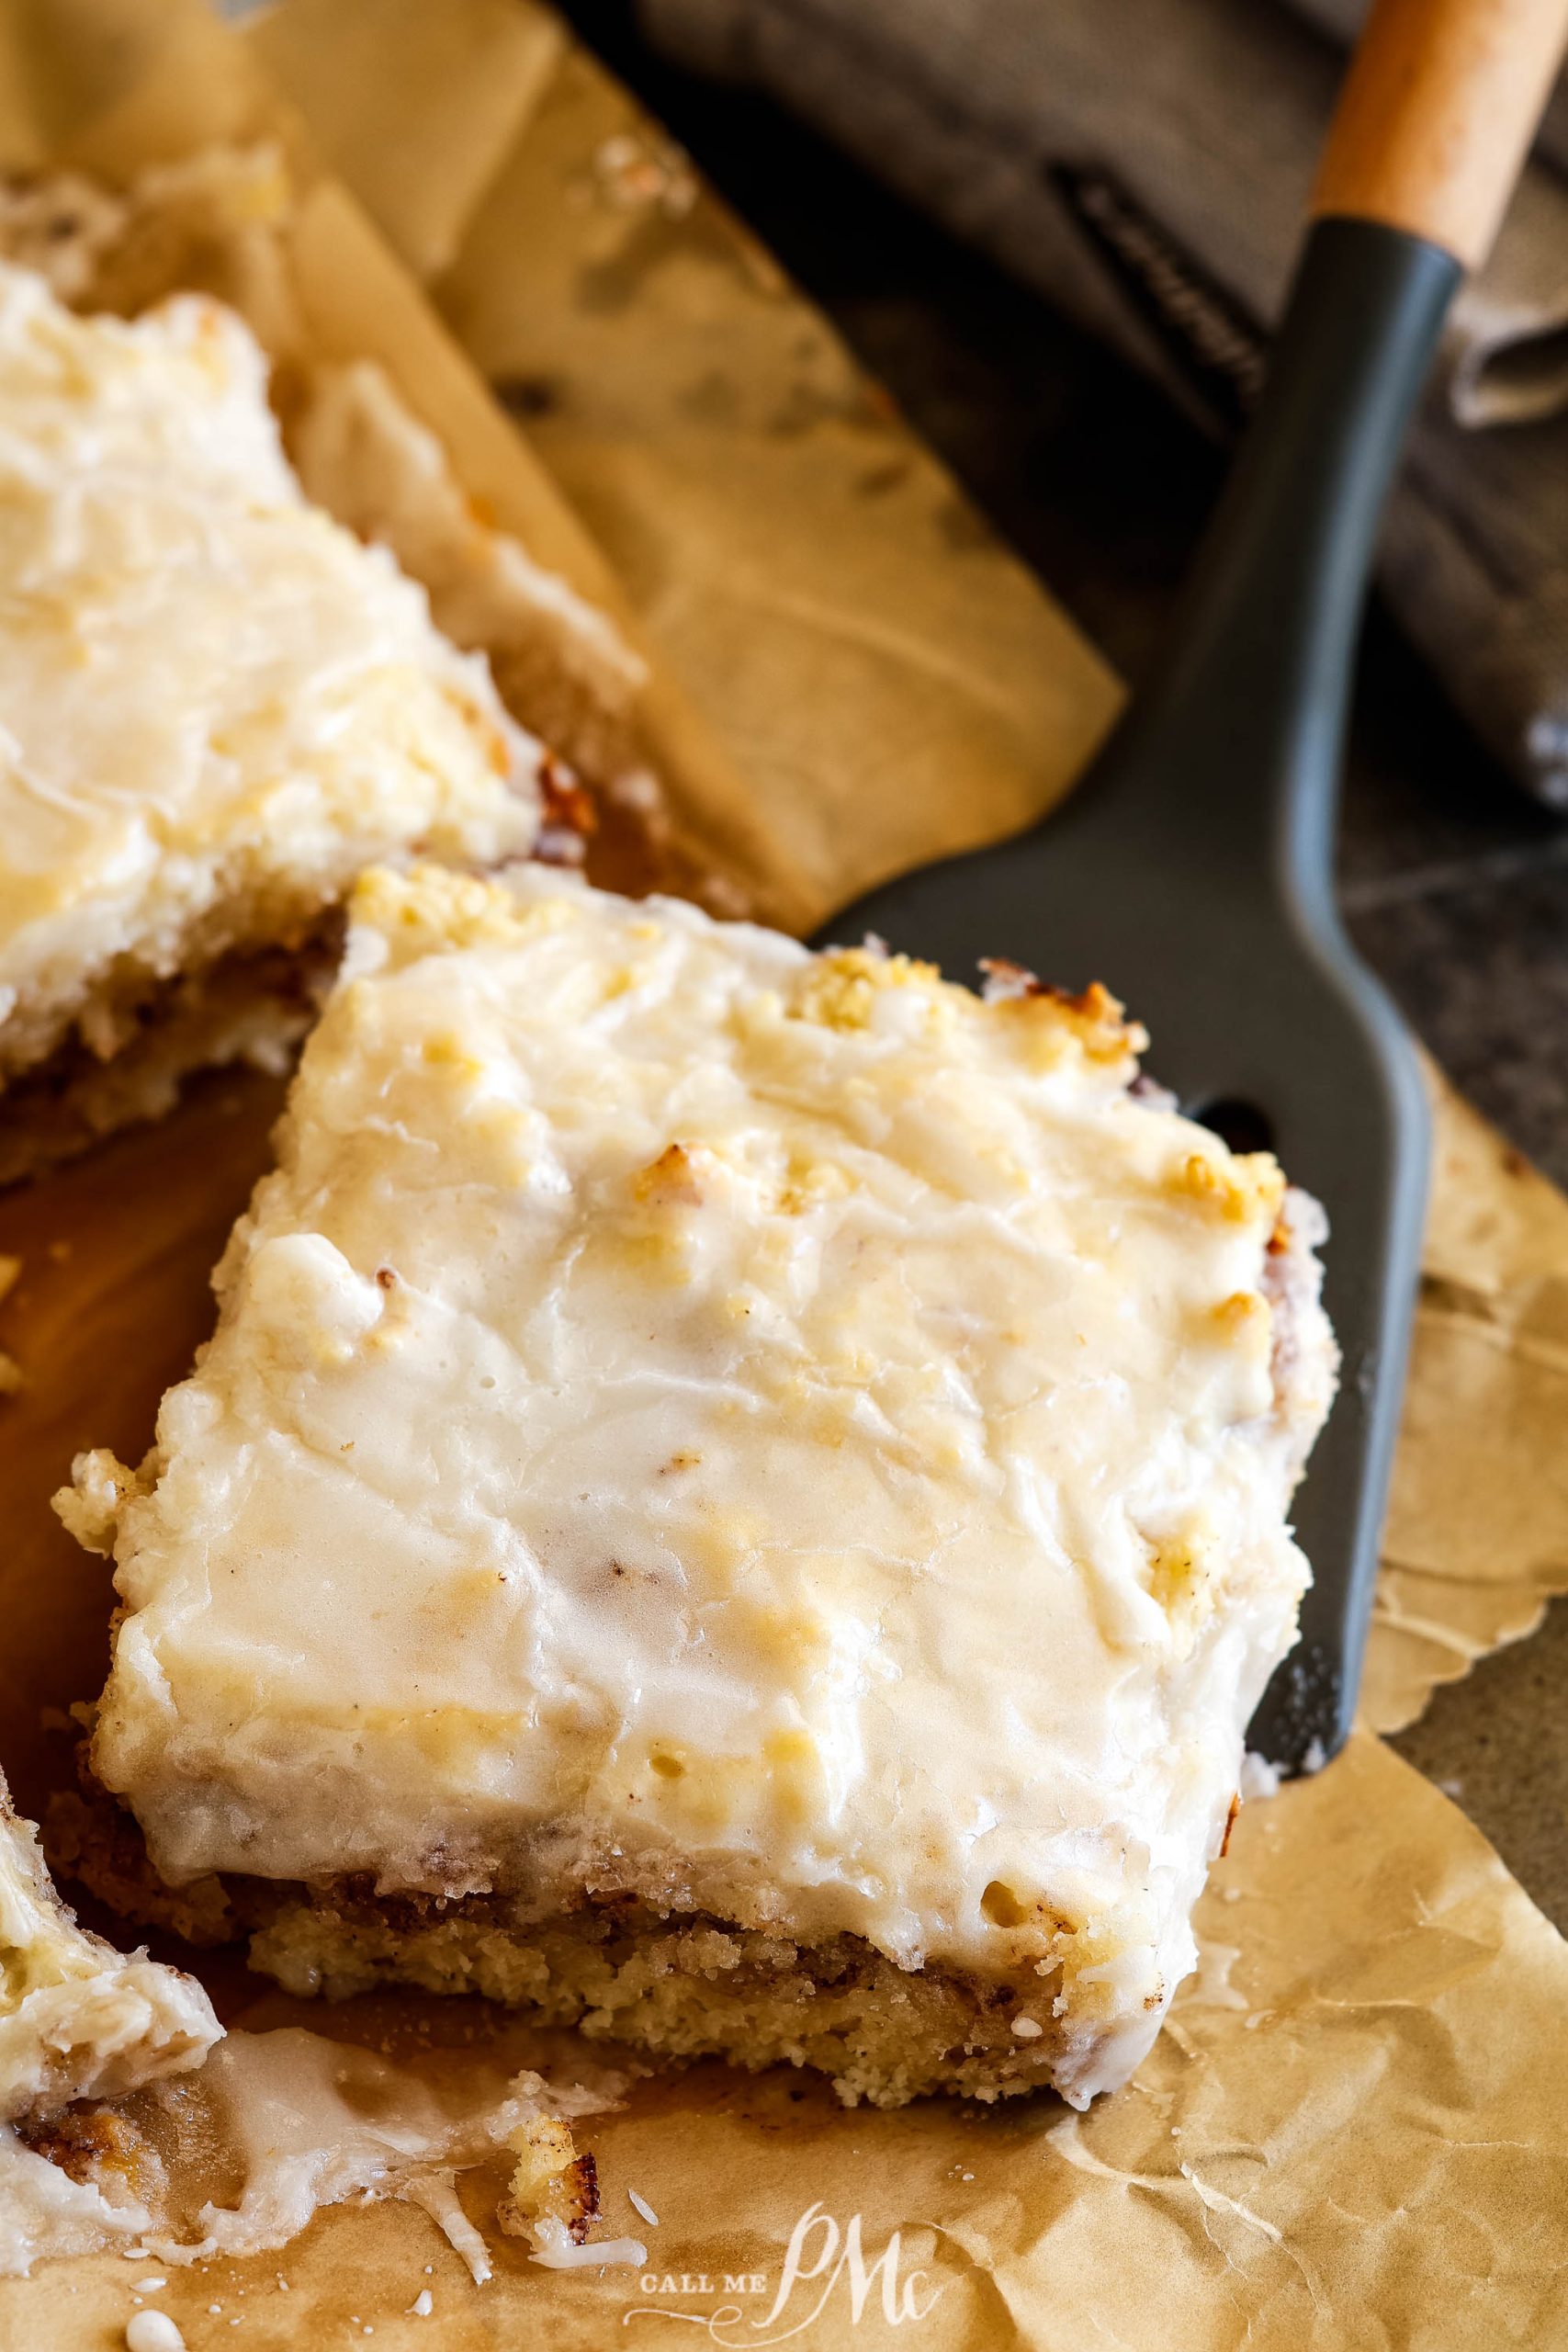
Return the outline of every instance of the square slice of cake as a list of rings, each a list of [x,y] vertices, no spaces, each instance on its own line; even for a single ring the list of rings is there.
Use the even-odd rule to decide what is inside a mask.
[[[253,1960],[295,1990],[343,1993],[392,1979],[487,1995],[655,2052],[813,2064],[853,2098],[891,2103],[939,2086],[987,2098],[1052,2082],[1077,2103],[1128,2075],[1195,1958],[1189,1917],[1235,1800],[1246,1723],[1292,1631],[1308,1569],[1287,1528],[1289,1500],[1334,1385],[1334,1347],[1316,1299],[1315,1216],[1266,1156],[1243,1157],[1133,1087],[1141,1039],[1101,989],[1068,1000],[1009,971],[986,999],[873,948],[825,954],[669,902],[628,903],[535,867],[500,885],[431,868],[367,875],[355,895],[344,971],[302,1057],[277,1152],[218,1271],[219,1326],[137,1472],[88,1453],[60,1508],[83,1542],[114,1555],[122,1608],[90,1764],[140,1826],[105,1830],[101,1892],[126,1901],[126,1834],[145,1839],[145,1876],[251,1937]]]
[[[527,853],[539,825],[538,747],[508,719],[482,660],[458,653],[434,628],[423,591],[305,499],[281,450],[260,348],[239,318],[206,298],[179,297],[135,322],[73,315],[32,272],[0,264],[0,1181],[21,1174],[127,1119],[162,1111],[186,1069],[242,1057],[274,1062],[302,1033],[336,949],[336,910],[367,864],[419,855],[484,868]]]

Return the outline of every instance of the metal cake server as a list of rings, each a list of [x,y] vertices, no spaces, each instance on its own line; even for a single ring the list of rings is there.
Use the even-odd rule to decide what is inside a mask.
[[[1330,1214],[1325,1298],[1343,1351],[1342,1388],[1297,1501],[1296,1530],[1314,1569],[1297,1648],[1273,1679],[1253,1723],[1250,1744],[1291,1770],[1335,1752],[1354,1716],[1419,1266],[1427,1179],[1427,1120],[1421,1079],[1403,1022],[1347,938],[1335,906],[1332,851],[1348,684],[1371,558],[1385,493],[1455,286],[1488,249],[1568,35],[1568,0],[1378,0],[1341,93],[1313,202],[1311,223],[1262,400],[1212,526],[1165,658],[1063,809],[1023,837],[923,869],[878,888],[827,925],[823,939],[855,940],[869,932],[964,978],[983,956],[1004,957],[1072,988],[1102,977],[1153,1032],[1152,1073],[1237,1144],[1267,1143]]]

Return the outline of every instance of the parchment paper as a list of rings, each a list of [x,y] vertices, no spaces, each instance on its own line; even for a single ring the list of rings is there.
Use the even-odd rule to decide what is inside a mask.
[[[802,892],[791,919],[804,928],[909,859],[1017,831],[1057,797],[1106,726],[1119,695],[1104,664],[973,509],[773,263],[581,48],[526,0],[512,13],[555,40],[548,71],[536,62],[528,104],[483,168],[468,153],[464,183],[484,187],[462,229],[454,161],[432,161],[429,198],[459,247],[434,292],[473,359],[504,390],[530,441],[606,552],[662,662],[703,711],[747,778],[775,863]],[[289,0],[247,38],[285,69],[323,145],[374,202],[393,120],[365,85],[347,90],[311,60],[356,48],[346,28],[372,24],[390,51],[427,68],[418,0]],[[464,57],[470,84],[488,75],[479,10]]]
[[[1397,1730],[1419,1715],[1434,1685],[1462,1676],[1478,1657],[1534,1629],[1551,1596],[1568,1589],[1568,1201],[1429,1068],[1437,1121],[1435,1182],[1424,1252],[1423,1284],[1362,1698],[1362,1717],[1381,1730]]]
[[[1552,2346],[1568,2329],[1568,1951],[1456,1808],[1366,1733],[1328,1772],[1246,1813],[1201,1911],[1205,1962],[1135,2084],[1081,2120],[1046,2100],[992,2115],[931,2103],[890,2116],[844,2112],[806,2078],[742,2079],[716,2067],[641,2087],[595,2132],[610,2230],[646,2240],[647,2270],[547,2274],[489,2228],[496,2279],[478,2290],[424,2217],[401,2206],[331,2213],[285,2255],[171,2278],[158,2297],[196,2346],[355,2342],[462,2346],[687,2342],[1068,2347]],[[701,823],[706,790],[760,866],[777,857],[798,921],[884,868],[1044,806],[1110,709],[1110,684],[1061,617],[983,537],[943,479],[864,394],[822,326],[700,200],[660,216],[658,266],[615,275],[616,246],[649,224],[595,181],[625,101],[559,47],[522,141],[488,182],[447,291],[488,360],[482,319],[508,326],[507,366],[553,373],[563,391],[538,445],[579,496],[670,666],[732,755],[672,764]],[[24,1261],[0,1327],[28,1383],[1,1415],[0,1732],[19,1798],[34,1805],[69,1772],[67,1737],[39,1716],[97,1688],[105,1657],[108,1577],[53,1523],[46,1498],[80,1443],[141,1451],[158,1396],[208,1326],[207,1272],[259,1166],[276,1092],[259,1080],[214,1080],[174,1118],[0,1203],[0,1249]],[[1568,1554],[1559,1413],[1568,1207],[1450,1099],[1373,1700],[1386,1721],[1474,1650],[1522,1628]],[[276,122],[259,80],[191,0],[11,0],[0,16],[6,153],[38,162],[62,146],[107,165]],[[590,592],[605,572],[539,466],[524,457],[339,190],[315,180],[302,243],[320,332],[344,352],[362,335],[447,441],[465,480]],[[118,2344],[142,2266],[105,2258],[0,2285],[0,2346]],[[891,765],[869,708],[896,718],[903,676],[966,760],[962,794],[900,734]],[[730,549],[751,550],[712,676],[680,587],[689,524],[695,611],[719,603]],[[738,397],[665,432],[693,350],[721,349]],[[538,286],[494,276],[525,207]],[[499,2180],[468,2177],[468,2211],[488,2227]],[[872,447],[897,481],[855,493],[856,466]],[[758,669],[747,645],[771,616],[782,640]],[[215,1981],[230,2018],[250,1998],[230,1971]],[[766,779],[751,806],[724,800],[742,772]],[[815,582],[803,617],[772,579]],[[592,311],[606,266],[622,307]],[[400,2315],[428,2286],[434,2317]]]

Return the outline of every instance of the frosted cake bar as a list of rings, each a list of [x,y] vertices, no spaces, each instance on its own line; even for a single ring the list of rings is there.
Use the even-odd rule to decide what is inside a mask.
[[[304,499],[280,447],[259,346],[237,316],[205,298],[181,296],[133,322],[73,315],[30,271],[0,264],[0,1180],[25,1172],[124,1120],[162,1111],[185,1070],[240,1057],[275,1062],[309,1024],[313,989],[335,954],[334,915],[353,877],[371,861],[418,854],[485,868],[528,851],[538,829],[537,746],[508,719],[481,660],[457,652],[433,628],[424,592]]]
[[[938,2086],[988,2098],[1051,2082],[1077,2103],[1126,2078],[1195,1957],[1189,1915],[1235,1805],[1247,1719],[1293,1631],[1307,1568],[1286,1527],[1290,1497],[1334,1385],[1334,1346],[1317,1302],[1316,1216],[1266,1156],[1245,1157],[1131,1087],[1143,1038],[1102,989],[1067,1000],[1004,970],[985,1001],[921,966],[863,948],[823,955],[669,901],[633,905],[533,867],[502,886],[427,868],[369,874],[355,894],[345,965],[297,1075],[278,1154],[218,1269],[218,1330],[189,1378],[168,1394],[141,1469],[87,1453],[60,1507],[81,1541],[114,1555],[123,1609],[90,1756],[97,1781],[136,1816],[150,1872],[291,1989],[342,1994],[390,1979],[485,1994],[659,2052],[818,2066],[847,2098],[893,2103]],[[102,1892],[126,1901],[125,1826],[105,1837]]]

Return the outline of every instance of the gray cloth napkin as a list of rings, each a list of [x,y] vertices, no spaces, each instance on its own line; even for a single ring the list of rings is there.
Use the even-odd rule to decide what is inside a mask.
[[[1119,345],[1211,426],[1233,430],[1255,393],[1300,236],[1302,214],[1341,63],[1365,0],[638,0],[648,31],[688,63],[772,90],[942,219]],[[1382,582],[1403,622],[1485,742],[1542,799],[1568,808],[1568,96],[1560,91],[1491,263],[1461,294],[1383,537]]]

